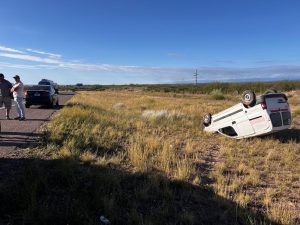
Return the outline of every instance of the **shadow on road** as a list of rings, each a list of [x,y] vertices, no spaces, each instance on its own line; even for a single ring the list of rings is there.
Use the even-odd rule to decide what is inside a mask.
[[[0,147],[14,147],[18,148],[25,147],[37,141],[37,139],[42,135],[37,133],[33,133],[27,132],[29,133],[23,132],[3,132],[1,133],[0,134]],[[1,154],[1,149],[0,151],[0,156]]]
[[[46,110],[58,110],[62,108],[64,106],[62,105],[57,106],[53,107],[50,107],[46,105],[32,105],[34,106],[29,106],[31,107],[26,109],[29,110],[27,109],[34,110],[41,109]]]
[[[135,224],[214,224],[230,225],[253,224],[276,224],[263,215],[255,213],[248,209],[244,208],[229,200],[217,195],[211,190],[182,181],[172,181],[155,171],[146,173],[129,173],[109,166],[95,166],[69,158],[54,160],[28,159],[0,159],[0,224],[100,224],[99,217],[104,214],[114,225]]]
[[[11,138],[10,136],[27,136],[34,137],[38,137],[41,135],[36,133],[20,132],[2,132],[1,131],[0,136],[3,135],[9,135],[9,136],[4,138]]]

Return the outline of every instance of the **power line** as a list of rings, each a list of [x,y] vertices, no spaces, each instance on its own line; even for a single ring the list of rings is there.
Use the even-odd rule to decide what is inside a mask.
[[[197,85],[198,81],[198,75],[199,75],[197,71],[197,68],[195,72],[193,75],[195,78],[195,85]]]

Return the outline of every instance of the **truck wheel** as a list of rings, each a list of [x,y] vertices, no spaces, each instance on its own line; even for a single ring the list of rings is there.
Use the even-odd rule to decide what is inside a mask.
[[[246,106],[247,106],[251,107],[255,105],[256,101],[256,96],[254,92],[250,90],[247,90],[243,92],[242,97],[242,103]]]
[[[268,89],[268,90],[264,92],[264,95],[277,93],[277,90],[273,89]]]
[[[211,123],[211,121],[212,117],[210,113],[205,113],[203,117],[203,125],[206,127],[210,125]]]
[[[48,108],[52,108],[51,109],[55,108],[55,105],[53,99],[52,100],[48,105]]]
[[[59,100],[57,100],[56,103],[56,108],[59,108]]]

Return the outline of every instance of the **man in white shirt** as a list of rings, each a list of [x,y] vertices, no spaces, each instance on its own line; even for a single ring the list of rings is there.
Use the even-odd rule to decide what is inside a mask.
[[[15,119],[21,120],[19,121],[25,120],[25,109],[23,101],[24,97],[24,86],[20,79],[21,78],[17,75],[16,74],[13,78],[15,79],[16,83],[12,88],[11,91],[13,94],[14,99],[16,103],[16,107],[18,115]]]

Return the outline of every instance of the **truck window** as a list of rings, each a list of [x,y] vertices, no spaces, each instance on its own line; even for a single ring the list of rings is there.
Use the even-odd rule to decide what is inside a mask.
[[[219,132],[228,136],[235,137],[233,136],[237,136],[237,134],[233,127],[229,126],[227,127],[226,127],[219,129]]]

